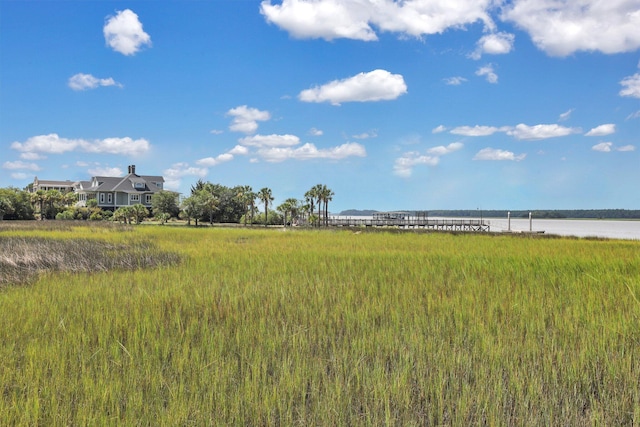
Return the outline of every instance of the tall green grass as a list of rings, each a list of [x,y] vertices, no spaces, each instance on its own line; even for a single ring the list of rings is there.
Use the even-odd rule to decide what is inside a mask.
[[[637,425],[640,418],[640,242],[563,239],[531,239],[484,235],[408,234],[144,227],[126,233],[100,232],[87,228],[51,231],[58,237],[92,238],[109,242],[152,241],[161,250],[181,254],[181,264],[144,270],[101,273],[47,273],[31,286],[4,289],[0,294],[0,418],[10,425],[587,425]]]

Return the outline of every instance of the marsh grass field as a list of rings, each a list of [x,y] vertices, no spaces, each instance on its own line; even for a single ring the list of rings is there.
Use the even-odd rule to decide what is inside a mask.
[[[149,226],[129,227],[61,226],[54,221],[38,228],[0,225],[0,392],[0,419],[4,425],[331,425],[638,425],[640,418],[640,241],[528,238],[503,235],[420,233],[355,233],[348,231],[198,228]],[[41,245],[41,253],[80,250],[75,255],[52,264],[24,264],[17,255],[20,245]],[[115,261],[98,267],[64,268],[83,254],[90,261],[112,256]]]

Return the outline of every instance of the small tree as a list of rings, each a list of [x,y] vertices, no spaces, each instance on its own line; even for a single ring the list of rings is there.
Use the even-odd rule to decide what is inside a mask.
[[[160,218],[163,223],[172,217],[177,217],[180,211],[178,204],[178,193],[163,190],[154,194],[151,199],[152,209],[153,214],[157,217]]]
[[[182,200],[181,208],[183,215],[187,219],[188,225],[191,225],[191,219],[195,219],[195,225],[198,226],[198,219],[203,215],[203,209],[199,199],[196,194]]]
[[[0,221],[3,220],[5,215],[13,212],[14,208],[9,197],[2,196],[1,198],[0,196]]]
[[[136,220],[136,224],[139,224],[150,215],[148,210],[144,205],[140,204],[136,204],[130,207],[129,208],[131,213],[131,217]]]
[[[289,207],[287,202],[285,201],[276,208],[277,211],[283,215],[283,225],[286,229],[287,225],[287,214],[289,211]]]
[[[212,193],[205,189],[197,192],[193,197],[195,197],[204,215],[208,214],[209,218],[209,223],[213,225],[213,220],[214,214],[218,209],[220,203],[219,198]]]
[[[0,188],[0,199],[4,199],[5,203],[4,210],[4,219],[11,219],[24,220],[33,219],[33,204],[31,200],[32,194],[26,191],[11,187],[6,188]]]
[[[127,224],[128,222],[129,216],[128,207],[119,207],[114,213],[112,217],[112,221],[117,221],[121,223]]]
[[[295,216],[297,216],[299,208],[299,201],[294,198],[289,198],[276,208],[278,212],[282,213],[283,217],[283,225],[286,227],[288,223],[287,217],[288,215],[292,223]]]

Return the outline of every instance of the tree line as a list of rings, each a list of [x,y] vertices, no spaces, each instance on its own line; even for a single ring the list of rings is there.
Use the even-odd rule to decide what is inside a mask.
[[[156,216],[161,215],[167,218],[177,216],[186,220],[190,225],[192,220],[196,226],[201,221],[216,222],[241,223],[245,225],[274,225],[278,224],[291,225],[309,225],[316,226],[328,224],[328,206],[335,193],[325,185],[317,184],[305,193],[303,199],[289,198],[276,207],[273,206],[274,197],[271,188],[264,187],[257,191],[248,185],[229,187],[200,180],[191,187],[190,195],[182,200],[178,206],[172,206],[170,197],[160,192],[152,198],[153,211]],[[264,209],[257,209],[261,204]]]
[[[77,206],[77,195],[71,191],[66,193],[54,190],[32,192],[12,187],[0,188],[0,220],[22,220],[45,219],[74,220],[110,220],[137,224],[148,217],[153,217],[163,223],[173,218],[185,219],[189,224],[205,222],[214,223],[241,223],[245,225],[263,225],[290,224],[319,226],[328,224],[329,202],[333,200],[334,192],[325,185],[317,184],[304,193],[301,199],[289,198],[276,207],[271,206],[274,199],[272,190],[266,187],[256,191],[247,185],[229,187],[200,180],[191,187],[189,196],[180,200],[179,194],[171,191],[161,191],[153,195],[151,210],[142,205],[124,206],[113,211],[101,209],[95,199],[89,199],[84,206]],[[469,217],[506,218],[509,211],[512,218],[527,218],[531,211],[533,218],[565,219],[640,219],[640,210],[614,209],[552,210],[476,210],[430,210],[428,216],[447,217]],[[344,212],[340,215],[370,215],[378,211],[364,211],[352,210]]]
[[[289,198],[279,205],[273,206],[274,197],[271,188],[265,187],[255,192],[251,186],[245,185],[230,187],[200,180],[191,186],[189,195],[181,199],[178,193],[170,191],[160,191],[152,196],[150,209],[141,204],[120,207],[113,211],[100,208],[95,198],[88,199],[83,207],[77,204],[77,195],[72,192],[62,192],[54,190],[32,192],[11,187],[7,188],[0,188],[0,219],[17,220],[49,219],[68,220],[109,220],[127,223],[138,223],[151,216],[163,224],[172,219],[185,219],[189,225],[203,222],[216,223],[241,223],[245,225],[302,225],[319,226],[328,224],[329,204],[335,193],[325,185],[317,184],[307,191],[302,199]]]

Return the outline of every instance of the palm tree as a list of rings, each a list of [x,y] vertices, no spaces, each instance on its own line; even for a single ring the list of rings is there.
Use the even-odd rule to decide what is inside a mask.
[[[61,200],[65,207],[68,207],[75,204],[78,200],[77,194],[72,191],[68,191],[68,192],[62,194],[62,200]]]
[[[128,207],[121,207],[117,209],[114,211],[112,218],[113,221],[117,221],[121,223],[124,222],[125,224],[127,223],[128,215],[126,211]]]
[[[31,193],[31,202],[38,205],[40,216],[40,220],[44,219],[43,212],[44,208],[43,207],[45,199],[45,191],[43,190],[38,190],[34,193]]]
[[[277,211],[282,213],[283,215],[283,225],[286,230],[287,224],[287,214],[289,211],[289,207],[287,202],[285,201],[276,208]]]
[[[310,212],[313,216],[314,212],[314,206],[317,202],[318,210],[317,221],[319,221],[321,217],[321,203],[322,199],[321,196],[322,186],[321,184],[317,184],[305,193],[305,197],[310,205]],[[316,221],[311,220],[312,223]]]
[[[184,199],[181,204],[181,208],[188,221],[187,226],[191,224],[192,217],[195,221],[196,228],[198,225],[198,220],[202,214],[203,208],[197,195],[193,195]]]
[[[249,205],[250,226],[251,225],[253,225],[254,216],[255,212],[255,202],[258,196],[259,195],[255,192],[251,191],[247,194],[247,198]]]
[[[193,195],[200,191],[204,189],[206,184],[205,183],[202,179],[198,179],[198,180],[195,185],[192,185],[191,188],[191,195]]]
[[[209,213],[210,224],[213,225],[213,217],[216,210],[218,209],[220,201],[219,198],[212,193],[203,189],[202,191],[198,192],[196,197],[198,197],[205,211]]]
[[[63,194],[56,190],[49,190],[45,192],[45,200],[48,204],[47,213],[47,217],[54,218],[57,212],[57,206],[62,199]]]
[[[332,200],[332,198],[335,194],[332,190],[326,187],[326,185],[323,185],[322,188],[321,195],[324,202],[324,220],[325,226],[328,226],[328,202]]]
[[[265,209],[265,227],[267,226],[268,220],[268,209],[269,203],[273,201],[274,199],[272,195],[272,190],[266,187],[259,190],[258,194],[258,198],[264,203]]]
[[[304,195],[305,199],[308,204],[309,208],[308,212],[309,214],[309,223],[311,223],[311,215],[313,215],[314,209],[314,204],[316,195],[315,194],[315,187],[312,187],[311,189],[307,191]]]
[[[287,206],[288,207],[288,211],[290,214],[291,221],[293,222],[294,218],[298,217],[298,212],[300,208],[300,201],[294,198],[289,198],[285,200],[286,207]]]
[[[135,205],[128,207],[130,211],[129,210],[131,217],[135,218],[136,224],[140,224],[144,219],[148,217],[149,213],[148,209],[143,205],[141,204],[135,204]]]
[[[309,203],[308,203],[300,205],[299,210],[298,210],[302,218],[304,218],[307,222],[310,216],[311,208],[311,207]]]
[[[287,223],[287,214],[291,214],[289,215],[292,222],[295,214],[297,214],[298,208],[299,203],[297,199],[293,198],[288,198],[280,205],[277,208],[278,211],[283,213],[283,224],[286,229]]]
[[[253,193],[251,185],[240,186],[238,192],[236,196],[239,201],[243,204],[245,212],[244,215],[244,226],[248,225],[247,224],[247,219],[249,207],[252,206],[255,200],[255,193]]]
[[[314,186],[314,192],[316,199],[317,197],[318,213],[318,225],[320,225],[320,221],[322,217],[321,210],[322,212],[322,203],[324,199],[323,198],[323,186],[322,184],[318,184]]]

